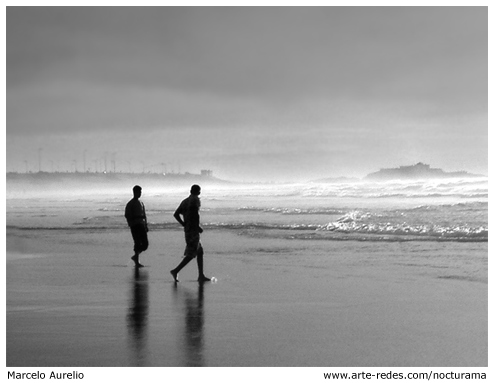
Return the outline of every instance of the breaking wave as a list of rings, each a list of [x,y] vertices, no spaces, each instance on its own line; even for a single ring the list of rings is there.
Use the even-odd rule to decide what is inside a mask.
[[[488,241],[488,228],[483,226],[478,227],[460,226],[456,226],[424,225],[416,225],[379,223],[373,224],[361,224],[354,221],[348,222],[335,222],[319,228],[318,230],[334,231],[339,233],[360,234],[391,235],[425,237],[437,239],[470,239],[484,241]]]

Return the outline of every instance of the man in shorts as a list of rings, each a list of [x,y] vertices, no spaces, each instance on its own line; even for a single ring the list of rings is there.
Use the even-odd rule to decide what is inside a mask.
[[[142,188],[137,184],[133,189],[134,197],[127,204],[125,210],[125,217],[130,228],[133,240],[134,240],[134,254],[131,258],[134,262],[136,267],[144,267],[139,261],[139,254],[148,248],[148,238],[147,234],[148,230],[146,214],[144,204],[139,199],[141,196]]]
[[[178,266],[170,272],[173,277],[175,282],[179,282],[178,278],[178,274],[182,268],[186,266],[192,259],[196,258],[198,267],[198,282],[205,282],[211,280],[205,276],[203,270],[203,256],[204,252],[200,240],[200,234],[204,231],[200,226],[200,218],[199,214],[200,206],[200,201],[199,196],[201,192],[201,189],[199,185],[193,185],[191,188],[189,197],[183,200],[175,212],[174,217],[184,228],[186,247],[184,254],[184,258]]]

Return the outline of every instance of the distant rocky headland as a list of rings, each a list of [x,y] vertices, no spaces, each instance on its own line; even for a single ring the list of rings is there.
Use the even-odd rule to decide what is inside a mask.
[[[419,162],[417,164],[410,166],[401,166],[397,168],[382,169],[376,172],[368,174],[364,179],[366,180],[379,181],[401,179],[424,179],[447,178],[457,178],[480,177],[484,177],[484,175],[472,174],[465,171],[450,172],[446,172],[439,168],[431,168],[430,165]]]

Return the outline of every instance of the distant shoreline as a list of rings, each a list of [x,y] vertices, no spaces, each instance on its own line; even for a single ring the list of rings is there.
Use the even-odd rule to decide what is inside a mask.
[[[129,173],[107,172],[42,172],[17,173],[13,172],[9,172],[5,175],[7,180],[32,180],[41,181],[72,180],[89,180],[93,181],[97,180],[114,181],[133,179],[135,180],[139,179],[168,180],[178,181],[181,180],[187,181],[192,180],[199,180],[223,183],[230,183],[230,181],[225,181],[209,175],[186,173]]]
[[[145,181],[153,183],[172,182],[179,185],[184,183],[223,184],[270,184],[274,182],[248,182],[223,180],[213,176],[211,172],[202,174],[184,173],[134,173],[112,172],[49,172],[42,171],[29,173],[6,172],[6,181],[57,183],[55,182],[87,182],[124,183]],[[340,183],[372,181],[415,180],[444,179],[453,178],[485,178],[487,175],[475,174],[464,171],[446,172],[439,168],[432,168],[428,165],[420,162],[414,165],[383,169],[369,174],[362,178],[339,176],[341,177],[330,177],[304,181],[293,181],[299,183]],[[280,182],[276,184],[287,184],[291,182]]]

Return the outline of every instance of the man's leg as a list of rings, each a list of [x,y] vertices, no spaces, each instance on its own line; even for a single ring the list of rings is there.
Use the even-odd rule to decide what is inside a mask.
[[[146,240],[146,247],[143,251],[143,232],[144,229],[144,233],[146,235],[144,228],[141,230],[142,229],[139,224],[135,226],[131,227],[131,232],[134,242],[134,250],[135,254],[131,258],[134,262],[136,267],[143,267],[143,266],[139,261],[139,254],[146,249],[147,247],[147,237]]]
[[[204,274],[203,267],[203,259],[204,251],[202,247],[201,243],[199,243],[198,248],[197,255],[198,275],[198,281],[201,282],[210,281],[211,279],[206,277]]]
[[[193,258],[189,256],[186,256],[176,268],[170,271],[170,272],[173,277],[175,282],[179,282],[178,278],[178,274],[182,268],[184,268]]]
[[[146,229],[147,228],[143,225],[140,230],[140,252],[143,252],[147,250],[149,246],[148,235]]]
[[[144,267],[143,266],[139,261],[139,254],[140,254],[148,249],[149,244],[148,239],[146,228],[144,225],[140,225],[138,230],[139,236],[138,253],[136,257],[137,262],[136,266],[140,267]]]
[[[184,254],[184,258],[176,268],[172,270],[170,270],[170,272],[173,277],[175,282],[179,282],[178,278],[178,274],[194,257],[194,252],[191,247],[191,239],[192,237],[190,233],[185,233],[186,248],[185,249]]]
[[[139,261],[139,252],[136,252],[134,256],[131,257],[131,260],[133,260],[135,264],[136,267],[144,267],[144,265],[142,265]]]

